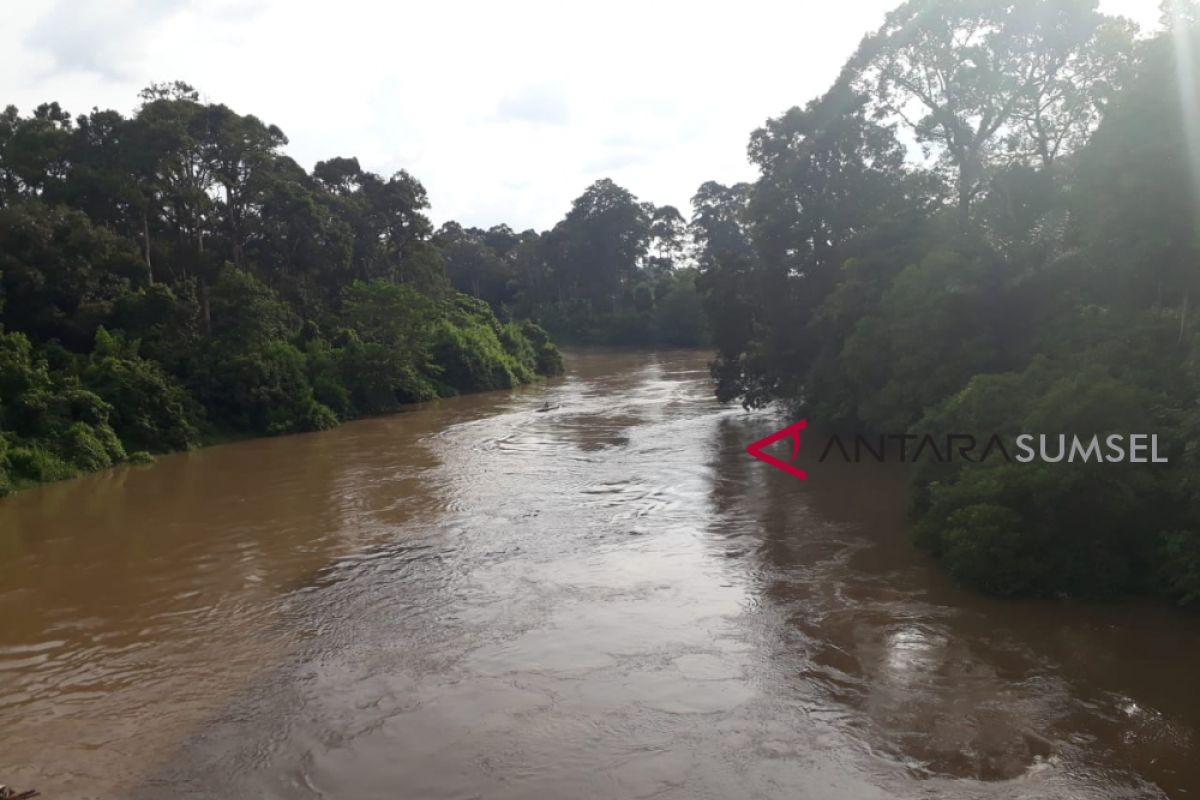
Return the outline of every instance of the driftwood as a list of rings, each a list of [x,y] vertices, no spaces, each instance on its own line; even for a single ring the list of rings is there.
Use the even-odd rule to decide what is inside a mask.
[[[27,800],[41,795],[37,790],[27,790],[23,792],[19,792],[7,786],[0,785],[0,800]]]

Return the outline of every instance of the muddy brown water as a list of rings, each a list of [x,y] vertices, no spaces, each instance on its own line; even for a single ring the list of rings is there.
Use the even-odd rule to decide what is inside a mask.
[[[566,378],[517,391],[460,398],[315,434],[227,444],[0,499],[0,783],[41,789],[46,798],[930,798],[1077,798],[1186,797],[1200,794],[1200,619],[1154,605],[1080,606],[991,602],[956,589],[910,546],[902,475],[876,465],[814,465],[805,484],[747,456],[743,448],[783,420],[715,404],[701,352],[572,352]]]

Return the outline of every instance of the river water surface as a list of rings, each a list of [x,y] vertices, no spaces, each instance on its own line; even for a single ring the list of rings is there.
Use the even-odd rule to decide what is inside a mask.
[[[903,476],[876,465],[816,464],[804,483],[749,457],[743,448],[786,420],[717,405],[712,399],[703,353],[570,353],[566,378],[523,390],[460,398],[326,432],[217,446],[0,499],[0,782],[59,798],[957,798],[1187,797],[1200,795],[1200,620],[1162,608],[994,603],[955,589],[909,545]]]

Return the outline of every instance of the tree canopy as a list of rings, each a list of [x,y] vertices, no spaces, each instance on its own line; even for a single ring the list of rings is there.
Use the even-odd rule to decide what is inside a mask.
[[[203,103],[192,86],[178,82],[148,87],[132,117],[108,110],[73,117],[56,103],[43,104],[26,117],[10,106],[0,116],[0,354],[0,494],[24,482],[50,480],[231,434],[272,434],[325,428],[342,420],[456,392],[509,387],[562,369],[561,357],[542,329],[454,292],[427,211],[429,200],[420,182],[403,170],[386,178],[362,169],[355,158],[330,158],[308,173],[282,151],[288,140],[279,128],[220,104]]]
[[[1188,14],[1171,14],[1163,34],[1139,39],[1129,22],[1100,14],[1093,0],[988,2],[981,0],[910,0],[891,13],[880,30],[867,36],[826,95],[769,121],[751,136],[749,151],[760,177],[747,187],[701,186],[692,219],[702,246],[699,271],[719,355],[714,365],[719,395],[754,407],[781,400],[819,426],[856,433],[1073,434],[1156,433],[1169,452],[1169,465],[923,463],[912,478],[918,540],[963,581],[995,594],[1091,597],[1154,590],[1188,603],[1200,599],[1200,468],[1193,443],[1200,426],[1200,331],[1193,308],[1200,286],[1200,93],[1200,26]]]

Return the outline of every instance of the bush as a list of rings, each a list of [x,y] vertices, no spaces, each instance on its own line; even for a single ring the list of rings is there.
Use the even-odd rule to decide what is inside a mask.
[[[519,368],[517,376],[521,382],[527,382],[533,379],[537,374],[538,355],[531,341],[523,334],[521,324],[510,322],[501,327],[499,334],[499,341],[505,352],[509,355]]]
[[[308,398],[303,404],[293,426],[286,430],[291,431],[316,431],[329,429],[338,425],[338,416],[326,406],[312,398]]]
[[[78,474],[78,470],[50,451],[35,443],[30,443],[15,447],[9,451],[8,458],[12,473],[16,478],[36,482],[47,482],[61,480],[73,477]]]
[[[157,452],[185,450],[199,443],[199,434],[194,423],[197,413],[194,402],[181,385],[164,373],[158,365],[137,356],[136,348],[125,345],[121,338],[108,333],[102,328],[98,331],[96,348],[84,373],[85,384],[112,407],[111,424],[122,440],[131,447]]]
[[[468,323],[462,327],[444,319],[435,330],[432,355],[439,368],[439,380],[453,392],[463,392],[510,388],[519,382],[514,373],[515,361],[507,354],[497,338],[494,331],[483,325]]]
[[[546,330],[536,323],[530,320],[525,320],[520,323],[520,333],[530,344],[534,353],[534,371],[538,374],[545,376],[553,376],[561,374],[564,370],[563,358],[561,353],[551,340]]]
[[[0,334],[0,398],[10,404],[14,398],[33,390],[49,386],[50,380],[45,363],[34,360],[31,341],[22,333]]]
[[[1041,570],[1044,562],[1038,557],[1037,544],[1030,535],[1028,523],[1012,509],[994,504],[975,504],[954,511],[949,514],[940,533],[942,558],[949,572],[963,582],[993,595],[1020,595],[1029,593],[1042,582]]]
[[[1150,470],[1127,464],[1003,463],[971,465],[952,480],[928,487],[927,507],[915,530],[917,542],[943,560],[952,573],[968,585],[993,594],[1102,598],[1143,589],[1156,544],[1154,534],[1174,521],[1170,488]],[[972,510],[979,506],[990,507],[986,515]],[[1001,516],[994,508],[1005,508],[1009,515]]]
[[[201,389],[207,405],[213,412],[217,421],[234,430],[247,431],[268,435],[317,430],[336,425],[336,415],[316,401],[308,381],[305,357],[295,346],[283,341],[270,341],[263,348],[237,353],[222,352],[218,349],[210,353]]]
[[[339,368],[343,384],[349,393],[356,415],[368,415],[395,411],[402,403],[419,402],[433,399],[438,396],[437,386],[401,352],[378,343],[362,341],[354,331],[346,330],[339,337]]]
[[[83,471],[93,471],[109,467],[125,458],[125,451],[119,439],[109,426],[103,425],[94,427],[82,422],[76,422],[69,427],[60,439],[58,444],[61,456]]]
[[[335,349],[318,334],[309,338],[304,345],[309,379],[316,401],[327,407],[340,419],[349,419],[355,415],[350,390],[342,383],[341,364],[341,351]]]

